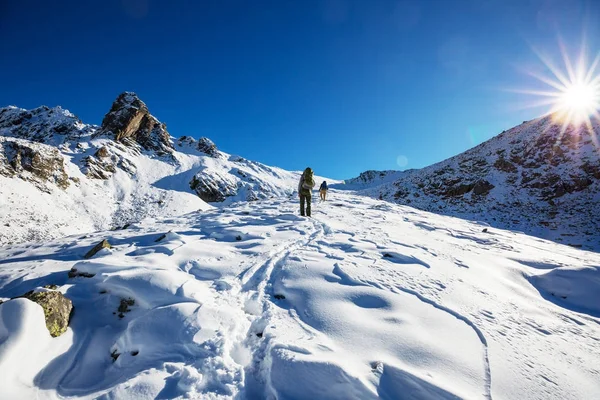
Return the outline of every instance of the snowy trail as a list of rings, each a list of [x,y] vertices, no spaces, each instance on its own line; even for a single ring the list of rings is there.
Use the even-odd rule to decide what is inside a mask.
[[[67,333],[58,338],[42,340],[28,351],[29,338],[40,335],[32,321],[3,313],[0,307],[0,398],[90,398],[220,398],[255,399],[339,398],[492,399],[592,398],[600,396],[600,311],[595,294],[600,286],[600,254],[578,250],[509,231],[482,232],[483,225],[428,213],[344,192],[332,191],[330,201],[314,204],[312,219],[298,217],[296,198],[231,204],[222,208],[160,220],[147,219],[127,229],[66,238],[42,245],[25,244],[0,248],[0,299],[6,299],[47,284],[54,284],[73,301],[76,310]],[[104,237],[114,246],[85,261],[81,255]],[[91,278],[67,279],[66,272],[74,266],[80,271],[96,274]],[[120,319],[117,310],[121,300],[131,298],[136,302]],[[18,347],[20,358],[8,355]],[[5,328],[18,324],[19,332]]]

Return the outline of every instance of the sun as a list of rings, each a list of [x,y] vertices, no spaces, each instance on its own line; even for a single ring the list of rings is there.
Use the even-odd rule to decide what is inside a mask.
[[[584,126],[593,131],[593,120],[600,120],[600,73],[598,69],[600,62],[600,53],[590,63],[586,52],[585,40],[581,46],[581,50],[575,63],[569,56],[567,49],[563,42],[559,38],[559,45],[564,66],[560,68],[555,65],[550,58],[533,48],[532,49],[544,65],[546,73],[525,71],[531,76],[546,86],[546,90],[517,90],[516,92],[537,96],[538,100],[532,103],[529,107],[549,106],[547,114],[552,116],[553,120],[562,125],[561,135],[571,126],[576,128]]]
[[[574,125],[580,125],[587,122],[600,108],[600,87],[592,82],[577,82],[567,85],[559,95],[552,111],[557,114],[558,118],[565,120]]]

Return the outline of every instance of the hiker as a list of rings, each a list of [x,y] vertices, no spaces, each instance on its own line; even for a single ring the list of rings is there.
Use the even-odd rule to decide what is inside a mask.
[[[319,191],[320,195],[320,199],[321,201],[325,201],[326,199],[326,193],[327,195],[328,187],[326,181],[323,181],[320,187]]]
[[[315,185],[312,168],[306,168],[300,178],[298,188],[298,192],[300,200],[300,212],[301,216],[311,216],[311,208],[312,190]],[[305,203],[306,205],[306,214],[305,211]]]

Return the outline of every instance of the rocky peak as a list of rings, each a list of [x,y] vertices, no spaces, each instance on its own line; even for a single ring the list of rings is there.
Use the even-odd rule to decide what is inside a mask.
[[[129,92],[124,92],[117,97],[110,110],[105,116],[102,122],[101,129],[101,133],[111,136],[114,140],[125,143],[132,141],[137,143],[147,150],[151,150],[160,153],[171,153],[173,150],[173,145],[165,124],[158,121],[155,117],[151,115],[145,103],[139,99],[135,93]]]

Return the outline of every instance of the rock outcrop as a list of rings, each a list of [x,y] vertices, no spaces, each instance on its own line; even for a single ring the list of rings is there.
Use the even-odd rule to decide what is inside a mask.
[[[47,183],[52,183],[62,189],[66,189],[70,183],[65,168],[63,155],[56,148],[49,146],[24,140],[0,137],[0,174],[7,176],[15,176],[33,183],[40,189],[47,191]]]
[[[213,158],[218,158],[220,153],[219,153],[216,145],[209,139],[205,137],[203,137],[198,140],[197,149],[202,152]]]
[[[117,97],[110,110],[105,116],[102,122],[100,134],[106,134],[112,137],[116,141],[127,143],[126,139],[130,139],[141,146],[145,149],[155,151],[160,154],[171,153],[173,150],[173,145],[165,124],[160,122],[153,116],[149,112],[146,104],[139,99],[135,93],[128,92],[124,92]]]
[[[231,176],[204,170],[194,176],[190,184],[190,188],[203,200],[207,202],[223,202],[227,197],[236,196],[238,187],[236,181]]]

